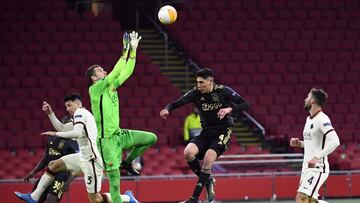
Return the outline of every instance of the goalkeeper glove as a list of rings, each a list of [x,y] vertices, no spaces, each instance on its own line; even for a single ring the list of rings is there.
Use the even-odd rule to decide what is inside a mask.
[[[128,53],[130,44],[130,37],[128,33],[126,31],[123,35],[123,45],[122,58],[127,58]]]
[[[138,33],[134,31],[133,30],[130,34],[130,56],[131,58],[135,58],[136,56],[136,50],[138,46],[139,42],[140,41],[142,37],[138,35]]]

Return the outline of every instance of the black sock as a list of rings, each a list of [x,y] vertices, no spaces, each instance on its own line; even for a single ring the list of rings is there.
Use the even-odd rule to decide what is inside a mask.
[[[200,196],[201,192],[205,185],[209,180],[210,174],[202,172],[200,172],[200,173],[197,184],[196,184],[192,197],[193,198],[196,200],[198,200],[199,196]]]
[[[187,162],[190,168],[198,177],[200,176],[201,168],[199,161],[196,157],[195,159],[189,162]]]

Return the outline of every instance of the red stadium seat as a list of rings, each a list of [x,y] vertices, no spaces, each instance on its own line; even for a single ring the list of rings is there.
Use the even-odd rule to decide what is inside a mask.
[[[30,135],[32,136],[27,136],[25,139],[25,146],[30,149],[37,148],[41,149],[44,148],[46,139],[47,138],[41,135]]]
[[[52,39],[52,41],[59,43],[65,43],[67,41],[66,36],[66,34],[62,32],[54,32],[51,37]],[[56,50],[57,50],[58,46],[58,45],[53,43],[49,43],[45,45],[46,49],[51,51]],[[58,53],[57,51],[54,53]],[[52,47],[53,46],[55,47]]]
[[[24,148],[24,140],[22,136],[18,136],[12,135],[14,136],[8,137],[8,148],[13,149],[20,149]]]

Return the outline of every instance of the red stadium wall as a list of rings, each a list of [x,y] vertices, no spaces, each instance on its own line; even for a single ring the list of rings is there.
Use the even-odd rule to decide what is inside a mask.
[[[299,176],[292,176],[282,176],[266,177],[262,176],[256,177],[218,177],[216,184],[217,199],[226,200],[242,200],[246,198],[251,199],[270,199],[275,193],[278,199],[290,199],[294,198],[299,180]],[[124,181],[121,182],[122,193],[126,190],[132,190],[140,202],[167,202],[183,200],[191,194],[195,179],[177,179],[173,180],[154,180]],[[330,176],[321,194],[325,194],[326,197],[351,197],[360,196],[360,174],[353,174],[351,175],[334,175]],[[0,196],[1,202],[14,203],[18,201],[13,194],[14,191],[21,191],[23,192],[31,190],[32,185],[23,183],[0,183]],[[82,181],[77,181],[71,186],[70,193],[66,194],[62,202],[87,202],[87,197],[85,188]],[[108,190],[107,182],[103,184],[104,191]]]

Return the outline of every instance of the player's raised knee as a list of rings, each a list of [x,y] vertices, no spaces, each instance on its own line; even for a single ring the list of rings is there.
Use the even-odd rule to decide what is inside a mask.
[[[190,148],[185,148],[184,153],[184,159],[187,161],[192,161],[196,155],[196,151]]]
[[[151,144],[152,145],[154,145],[157,141],[158,138],[157,138],[156,134],[155,134],[151,132],[150,134]]]
[[[58,165],[56,162],[56,160],[51,161],[49,162],[48,167],[51,171],[55,171],[57,169],[57,165]]]
[[[48,169],[55,173],[62,171],[65,169],[66,169],[64,162],[60,159],[56,159],[58,160],[50,161],[48,165]]]

